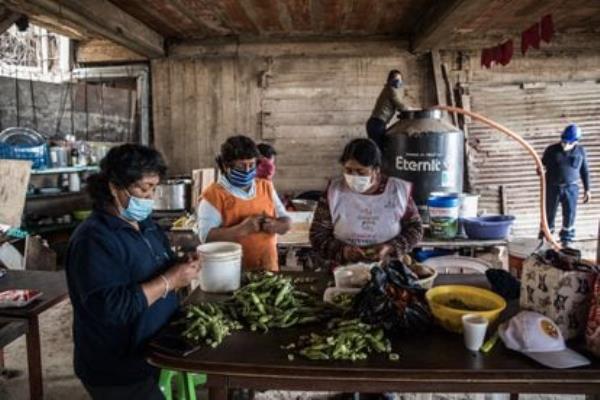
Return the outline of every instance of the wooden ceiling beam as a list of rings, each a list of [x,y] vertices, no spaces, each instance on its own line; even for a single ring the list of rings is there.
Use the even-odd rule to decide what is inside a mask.
[[[151,58],[163,57],[165,53],[164,46],[164,38],[159,34],[141,22],[107,0],[3,0],[7,7],[13,10],[36,18],[40,16],[57,20],[64,25],[88,32],[93,36],[105,38],[139,54]]]
[[[138,54],[111,41],[103,39],[91,39],[93,40],[82,41],[77,44],[75,58],[77,63],[88,64],[104,64],[128,62],[134,62],[147,61],[147,58]]]
[[[452,39],[456,29],[461,27],[464,23],[472,19],[483,11],[490,4],[490,0],[438,0],[428,11],[416,28],[411,39],[411,50],[416,53],[420,53],[443,47]]]
[[[7,9],[3,8],[0,15],[0,34],[4,33],[7,30],[23,15],[20,14]]]

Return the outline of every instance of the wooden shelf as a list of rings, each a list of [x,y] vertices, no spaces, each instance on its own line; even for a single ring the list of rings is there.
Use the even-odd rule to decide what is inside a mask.
[[[52,168],[32,170],[31,175],[41,175],[62,174],[76,173],[87,172],[92,172],[99,171],[99,166],[78,166],[74,167]]]
[[[70,230],[74,230],[78,226],[81,221],[74,221],[67,224],[53,224],[33,226],[28,226],[23,229],[27,230],[31,235],[43,234],[60,231]]]
[[[26,197],[27,200],[37,200],[52,199],[57,198],[74,196],[83,195],[85,194],[85,191],[79,191],[77,192],[65,192],[53,193],[49,193],[43,194],[45,193],[35,194],[28,194]]]

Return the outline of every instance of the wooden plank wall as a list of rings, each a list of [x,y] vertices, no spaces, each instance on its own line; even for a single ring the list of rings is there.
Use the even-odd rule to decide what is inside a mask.
[[[139,136],[135,116],[135,90],[111,87],[96,84],[76,83],[53,83],[0,77],[0,130],[16,126],[28,127],[37,130],[46,137],[59,139],[71,133],[81,140],[118,142],[136,142]]]
[[[155,143],[168,159],[172,174],[190,174],[192,169],[211,166],[221,143],[231,134],[244,133],[259,141],[269,141],[279,152],[276,184],[280,192],[323,189],[328,178],[338,173],[337,160],[346,142],[352,137],[365,136],[364,126],[389,70],[397,67],[406,72],[408,102],[415,107],[433,105],[434,93],[429,57],[417,57],[404,50],[394,40],[358,43],[294,44],[287,46],[279,44],[242,47],[225,54],[211,52],[207,57],[204,46],[172,52],[178,56],[152,62],[154,127]]]

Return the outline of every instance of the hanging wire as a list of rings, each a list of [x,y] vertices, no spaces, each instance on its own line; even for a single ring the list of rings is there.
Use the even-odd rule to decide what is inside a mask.
[[[131,142],[132,140],[132,129],[133,121],[135,118],[135,110],[133,110],[132,92],[129,89],[128,94],[128,125],[125,140],[127,142]]]
[[[60,104],[59,108],[57,112],[58,115],[54,135],[55,137],[59,136],[62,119],[63,118],[66,106],[67,94],[69,90],[70,86],[70,82],[65,82],[61,75],[61,81],[63,81],[64,88],[61,93]]]
[[[88,90],[87,75],[87,71],[85,71],[84,74],[84,97],[85,119],[85,140],[88,141],[89,139],[89,123],[88,102]]]
[[[75,87],[73,79],[73,75],[72,70],[69,73],[70,77],[69,81],[69,85],[70,107],[70,115],[71,131],[71,135],[75,136],[74,114],[74,100],[73,91]]]
[[[16,115],[17,121],[16,126],[20,126],[20,104],[19,87],[17,70],[15,68],[15,79],[14,77],[15,83],[15,89],[16,109]]]
[[[37,120],[37,116],[35,104],[35,97],[34,92],[33,77],[31,71],[30,73],[30,77],[29,81],[30,91],[31,101],[32,113],[33,123],[37,132],[38,130],[39,132]]]
[[[100,96],[101,118],[101,141],[104,142],[105,140],[105,123],[104,102],[104,83],[102,79],[102,74],[100,74]]]

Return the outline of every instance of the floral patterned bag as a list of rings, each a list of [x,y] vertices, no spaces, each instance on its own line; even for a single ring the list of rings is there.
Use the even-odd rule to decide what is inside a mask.
[[[587,321],[586,336],[586,343],[589,350],[596,356],[600,357],[600,275],[597,275],[595,281],[591,298],[591,305]]]
[[[521,308],[536,311],[552,319],[559,327],[565,339],[571,339],[584,333],[586,326],[590,301],[595,275],[592,271],[587,271],[576,269],[568,269],[564,266],[557,263],[556,252],[549,251],[543,256],[535,254],[524,261],[521,284],[520,303]]]

